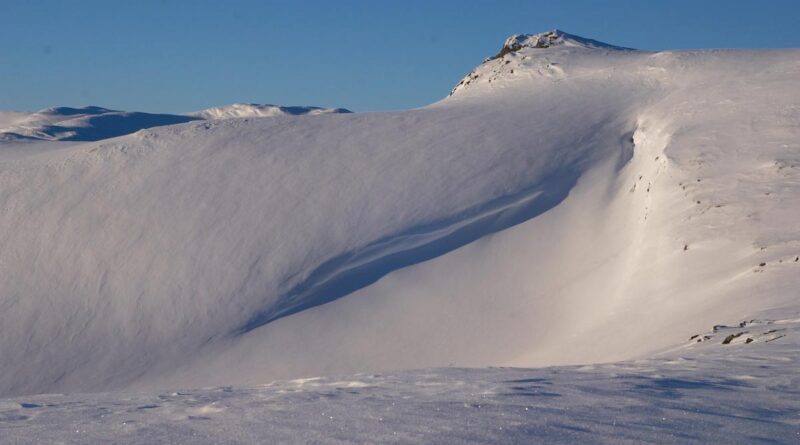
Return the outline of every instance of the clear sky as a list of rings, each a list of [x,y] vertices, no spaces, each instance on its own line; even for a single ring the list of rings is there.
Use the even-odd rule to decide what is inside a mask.
[[[30,111],[56,105],[98,105],[117,109],[162,112],[183,112],[236,102],[345,107],[357,111],[401,109],[422,106],[444,97],[458,80],[486,57],[495,54],[508,34],[544,32],[553,28],[618,45],[653,50],[664,49],[724,47],[800,47],[800,0],[739,1],[735,0],[605,1],[482,1],[296,0],[274,1],[83,0],[79,1],[0,0],[0,109]]]

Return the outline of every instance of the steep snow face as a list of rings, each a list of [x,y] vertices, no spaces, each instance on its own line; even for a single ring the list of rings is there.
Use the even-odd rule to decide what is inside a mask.
[[[328,108],[304,106],[281,106],[266,104],[257,104],[238,103],[221,107],[215,107],[200,111],[186,114],[189,116],[194,116],[206,119],[220,119],[246,117],[271,117],[289,115],[313,115],[333,113],[350,113],[350,111],[343,108]]]
[[[546,147],[550,135],[578,131],[580,140],[620,147],[580,174],[565,200],[522,223],[431,260],[398,271],[342,299],[273,322],[209,350],[159,385],[172,387],[182,381],[223,383],[214,376],[250,383],[248,367],[278,377],[435,366],[547,365],[613,361],[641,357],[678,345],[715,324],[759,318],[764,311],[779,308],[795,315],[798,305],[796,289],[800,282],[800,229],[797,213],[800,203],[798,94],[793,82],[800,66],[799,51],[733,52],[625,53],[601,56],[605,67],[593,55],[561,55],[557,60],[569,69],[562,79],[531,75],[528,80],[493,83],[468,95],[454,96],[430,108],[439,112],[478,104],[491,108],[494,122],[526,116],[517,131]],[[626,115],[633,121],[614,127],[618,136],[596,134],[594,119],[608,112]],[[500,108],[519,99],[528,107],[525,111]],[[567,157],[578,144],[567,144],[558,153]],[[611,102],[614,98],[635,107],[627,110]],[[250,364],[233,370],[224,363]]]
[[[221,344],[278,317],[330,300],[332,291],[358,288],[394,269],[438,255],[532,215],[539,214],[562,201],[581,172],[608,158],[623,160],[631,153],[622,136],[633,127],[627,116],[611,110],[627,109],[622,97],[599,92],[596,104],[617,103],[617,108],[588,107],[571,118],[593,124],[584,132],[564,133],[552,119],[535,123],[539,140],[530,141],[529,101],[505,101],[501,121],[495,116],[499,108],[469,105],[395,113],[352,114],[207,121],[149,130],[104,143],[83,145],[37,157],[3,164],[3,250],[0,255],[4,308],[2,315],[4,370],[0,377],[5,392],[36,392],[46,388],[88,389],[119,386],[161,366],[172,368],[212,344]],[[42,367],[34,374],[23,372],[22,364],[55,360],[61,365]],[[555,93],[539,107],[557,105]]]
[[[732,319],[752,319],[766,309],[797,307],[800,189],[798,51],[711,51],[651,53],[566,44],[522,48],[477,67],[478,80],[459,87],[451,97],[423,109],[400,112],[208,120],[145,130],[113,140],[13,155],[0,153],[0,394],[264,382],[274,378],[431,366],[543,365],[595,362],[639,357],[680,344],[709,326]]]

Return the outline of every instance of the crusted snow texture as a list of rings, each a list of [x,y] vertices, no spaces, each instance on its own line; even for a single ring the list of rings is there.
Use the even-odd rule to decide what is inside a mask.
[[[654,359],[584,366],[535,369],[495,368],[474,369],[448,368],[275,381],[251,387],[226,386],[175,391],[25,396],[0,400],[0,436],[4,444],[190,443],[194,444],[311,443],[329,444],[354,443],[500,444],[539,443],[558,444],[725,443],[794,443],[798,437],[797,414],[800,404],[796,389],[800,386],[799,320],[765,320],[745,323],[750,335],[768,343],[721,345],[718,338],[742,330],[737,327],[707,333],[712,339]]]

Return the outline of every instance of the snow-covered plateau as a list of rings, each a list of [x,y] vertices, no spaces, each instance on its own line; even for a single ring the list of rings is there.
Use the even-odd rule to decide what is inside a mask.
[[[396,112],[350,113],[342,109],[241,104],[178,115],[121,112],[98,107],[49,109],[34,113],[0,111],[0,443],[793,443],[800,440],[800,50],[638,51],[554,31],[513,37],[462,80],[444,100],[422,108]]]

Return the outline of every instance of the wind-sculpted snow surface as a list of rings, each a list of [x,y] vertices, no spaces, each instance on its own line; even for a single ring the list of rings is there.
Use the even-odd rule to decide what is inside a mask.
[[[35,391],[51,385],[88,389],[123,383],[169,360],[180,362],[184,352],[213,344],[253,324],[253,315],[313,305],[314,301],[295,301],[295,289],[305,288],[332,259],[345,255],[356,260],[339,262],[338,270],[354,268],[362,258],[381,258],[439,241],[463,225],[462,218],[483,218],[510,200],[537,200],[535,193],[544,193],[542,211],[567,194],[571,177],[550,179],[555,172],[570,171],[573,176],[608,157],[623,161],[631,152],[620,136],[632,123],[600,108],[573,115],[573,119],[592,123],[585,133],[563,133],[556,121],[531,119],[526,101],[503,103],[509,114],[497,121],[497,109],[477,103],[407,112],[201,122],[142,132],[112,142],[87,145],[3,165],[5,239],[3,284],[9,310],[3,311],[3,326],[9,328],[3,365],[13,368],[1,378],[7,391]],[[23,378],[15,369],[32,356],[24,345],[36,346],[33,355],[55,354],[65,367],[50,367]],[[481,235],[478,231],[442,241],[455,247]],[[499,230],[504,223],[486,223],[485,230]],[[536,139],[530,139],[529,128],[540,128]],[[555,95],[541,104],[558,106]],[[620,101],[610,95],[597,102]],[[312,292],[306,297],[330,299]]]
[[[644,357],[673,346],[725,319],[754,320],[770,308],[796,308],[800,271],[800,130],[799,51],[707,51],[651,53],[627,50],[557,33],[512,40],[526,43],[480,65],[443,101],[421,109],[387,113],[315,113],[198,121],[143,130],[126,136],[90,143],[36,143],[27,152],[14,143],[0,144],[0,395],[258,383],[276,379],[440,366],[542,366],[604,362]]]
[[[0,400],[0,434],[3,443],[23,445],[39,443],[90,444],[122,443],[139,444],[168,443],[216,444],[288,443],[333,443],[517,444],[521,443],[580,444],[794,443],[798,438],[797,412],[800,408],[800,382],[797,320],[772,320],[771,329],[780,329],[789,340],[753,345],[724,345],[711,340],[682,355],[611,364],[535,369],[494,368],[480,369],[444,368],[268,382],[254,387],[222,387],[149,393],[123,393],[23,396]]]

